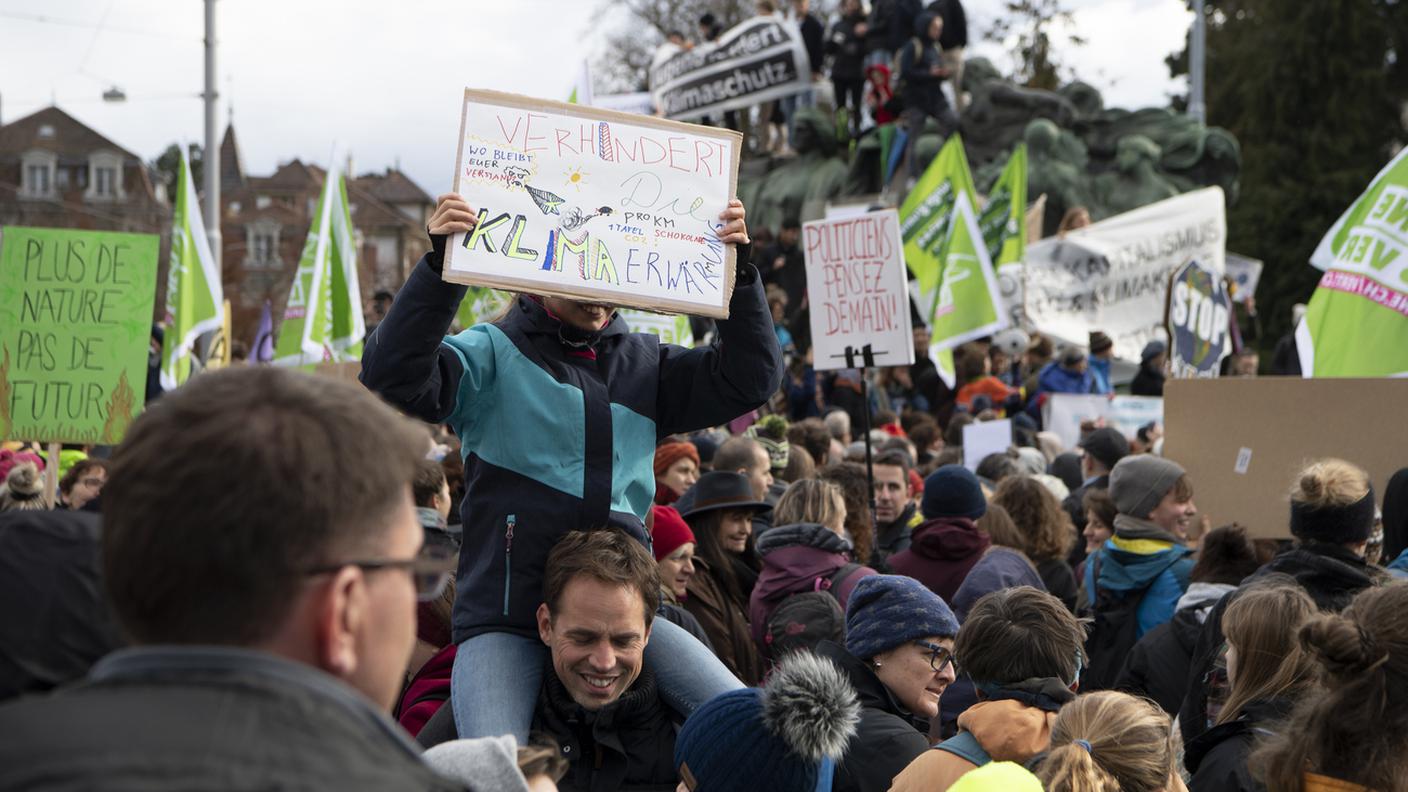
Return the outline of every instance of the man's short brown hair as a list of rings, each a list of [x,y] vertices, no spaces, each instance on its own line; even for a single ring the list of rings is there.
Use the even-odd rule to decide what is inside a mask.
[[[568,532],[548,553],[544,581],[544,600],[550,613],[555,613],[562,594],[571,580],[579,576],[588,576],[606,584],[630,587],[640,594],[644,603],[645,626],[649,629],[660,603],[661,584],[656,563],[641,543],[620,530],[604,529]]]
[[[1028,585],[992,592],[977,601],[956,636],[954,653],[962,670],[976,683],[1013,684],[1027,679],[1057,677],[1068,685],[1074,682],[1084,659],[1083,651],[1084,631],[1072,613],[1053,595]]]
[[[358,385],[267,366],[233,368],[201,375],[151,405],[135,422],[113,458],[109,480],[104,489],[103,572],[116,613],[132,638],[141,643],[252,645],[272,636],[283,624],[309,569],[322,564],[381,553],[391,512],[405,499],[426,445],[426,433]]]
[[[417,465],[415,477],[412,486],[414,502],[417,507],[429,508],[433,506],[433,500],[435,496],[439,495],[447,480],[445,472],[440,462],[429,459],[421,459]]]

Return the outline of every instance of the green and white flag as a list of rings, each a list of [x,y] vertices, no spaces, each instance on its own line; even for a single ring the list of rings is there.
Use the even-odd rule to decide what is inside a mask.
[[[917,279],[923,292],[932,292],[937,284],[941,267],[941,248],[947,239],[957,193],[966,193],[972,203],[976,193],[960,137],[953,133],[906,197],[899,210],[901,236],[904,243],[904,255],[907,266]]]
[[[202,334],[220,329],[223,322],[223,301],[221,275],[216,265],[205,230],[186,151],[183,147],[177,183],[165,311],[163,320],[165,336],[159,380],[164,389],[174,389],[184,382],[192,372],[196,341]]]
[[[1304,377],[1355,377],[1408,376],[1408,149],[1404,149],[1376,176],[1367,189],[1334,224],[1311,255],[1311,264],[1325,271],[1295,334]]]
[[[1023,261],[1026,244],[1027,168],[1027,156],[1025,143],[1018,143],[997,181],[987,197],[987,202],[979,216],[979,224],[994,268]]]
[[[360,359],[365,329],[357,268],[355,236],[350,217],[344,175],[340,169],[332,169],[328,173],[303,249],[288,301],[275,352],[275,365],[310,367],[327,362],[354,361]]]

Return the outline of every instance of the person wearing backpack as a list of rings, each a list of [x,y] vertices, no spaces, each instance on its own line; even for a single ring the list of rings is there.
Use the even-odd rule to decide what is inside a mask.
[[[1086,589],[1094,620],[1086,646],[1091,660],[1082,683],[1088,689],[1112,688],[1132,648],[1143,635],[1172,618],[1178,602],[1188,588],[1194,562],[1193,551],[1183,545],[1195,510],[1192,485],[1181,465],[1149,454],[1122,458],[1111,471],[1109,492],[1117,508],[1113,535],[1086,564]]]
[[[995,591],[979,600],[957,633],[953,653],[965,677],[973,681],[980,699],[958,718],[959,734],[922,753],[893,780],[892,792],[945,792],[969,771],[993,762],[1009,761],[1024,764],[1048,748],[1057,714],[1065,704],[1074,699],[1084,658],[1081,625],[1058,598],[1030,586]]]
[[[764,656],[770,656],[767,629],[773,613],[785,599],[811,592],[827,592],[844,609],[853,590],[862,578],[878,574],[874,569],[851,561],[852,545],[842,534],[846,511],[840,488],[834,483],[817,479],[802,479],[789,486],[774,509],[773,516],[776,525],[759,539],[757,546],[764,565],[750,599],[749,620],[752,636]]]
[[[943,62],[943,56],[938,44],[943,28],[943,18],[935,14],[926,12],[918,15],[914,25],[914,38],[904,45],[898,53],[896,73],[900,81],[900,87],[896,92],[901,98],[904,106],[903,117],[908,139],[908,158],[911,177],[917,178],[923,168],[917,157],[917,142],[929,117],[939,122],[944,137],[957,128],[958,120],[943,91],[943,83],[951,75]]]

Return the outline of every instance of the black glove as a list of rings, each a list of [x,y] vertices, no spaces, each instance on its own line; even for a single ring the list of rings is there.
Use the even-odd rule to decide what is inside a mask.
[[[736,256],[735,285],[750,285],[758,278],[758,271],[751,263],[751,242],[743,244],[736,245]]]
[[[427,233],[431,242],[432,248],[430,252],[426,255],[426,260],[431,269],[438,274],[443,274],[444,256],[448,240],[448,235],[444,234],[431,234],[427,226]]]

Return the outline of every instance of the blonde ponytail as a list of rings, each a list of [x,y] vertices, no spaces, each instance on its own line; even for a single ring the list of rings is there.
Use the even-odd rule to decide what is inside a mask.
[[[1052,728],[1051,749],[1037,774],[1049,792],[1157,792],[1165,788],[1175,771],[1175,752],[1172,747],[1169,717],[1152,702],[1115,691],[1101,691],[1081,695],[1061,709]]]

